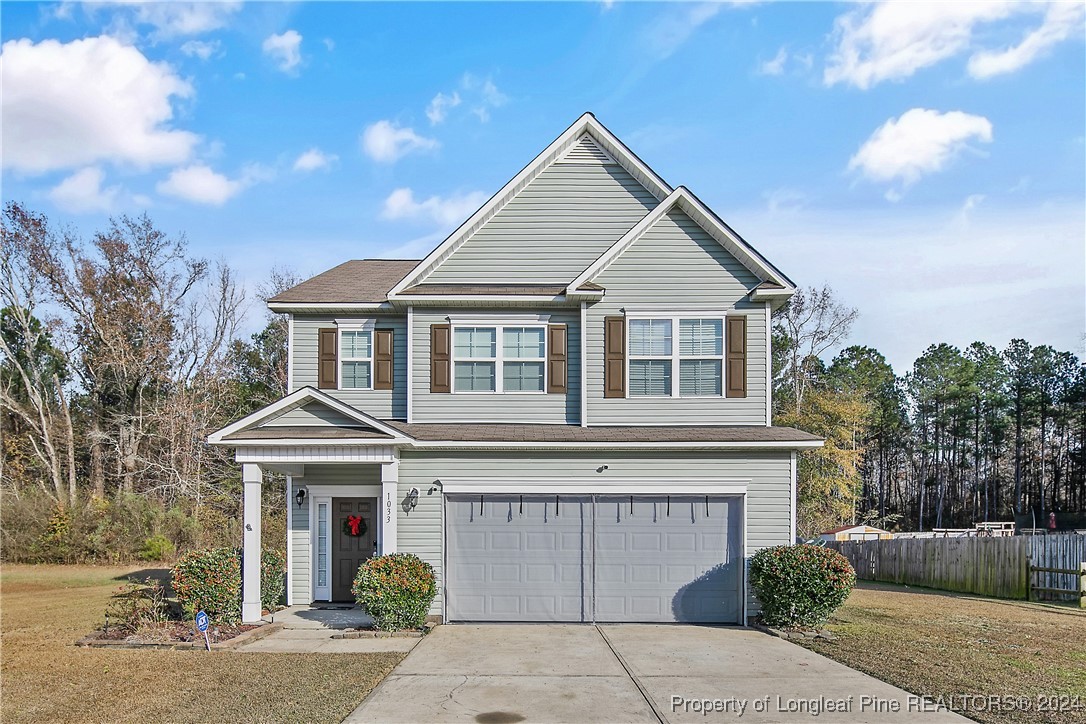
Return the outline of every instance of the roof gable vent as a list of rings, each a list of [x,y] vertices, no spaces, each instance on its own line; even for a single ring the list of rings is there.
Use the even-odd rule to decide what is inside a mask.
[[[584,134],[576,141],[564,155],[554,163],[561,165],[617,165],[617,163],[606,151],[602,149],[590,135]]]

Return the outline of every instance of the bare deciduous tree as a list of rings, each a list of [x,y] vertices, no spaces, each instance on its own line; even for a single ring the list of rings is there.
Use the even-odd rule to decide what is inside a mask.
[[[812,287],[799,289],[786,306],[777,313],[777,323],[786,335],[787,343],[784,374],[792,391],[794,407],[797,414],[801,412],[806,389],[812,377],[813,367],[819,364],[820,356],[839,344],[849,336],[853,324],[858,317],[858,311],[839,302],[835,297],[832,288],[826,285],[819,289]]]

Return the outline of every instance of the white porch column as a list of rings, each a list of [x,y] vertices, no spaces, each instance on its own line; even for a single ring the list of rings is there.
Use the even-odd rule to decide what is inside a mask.
[[[242,467],[243,493],[243,521],[244,525],[243,544],[243,564],[242,619],[243,623],[260,623],[262,610],[260,586],[261,540],[261,512],[262,470],[257,463],[245,463]]]
[[[381,464],[382,501],[381,506],[381,548],[380,552],[382,555],[397,552],[397,511],[398,461]]]

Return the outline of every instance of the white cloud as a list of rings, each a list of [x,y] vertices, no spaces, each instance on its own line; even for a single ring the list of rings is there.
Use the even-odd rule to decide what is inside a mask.
[[[433,126],[441,123],[447,118],[448,110],[461,104],[461,99],[460,94],[454,91],[449,95],[439,92],[434,96],[426,110],[426,114]]]
[[[646,39],[651,49],[658,58],[666,58],[672,54],[692,36],[695,31],[718,14],[723,4],[716,2],[706,2],[688,5],[680,3],[668,4],[665,11],[649,26]]]
[[[178,198],[200,204],[220,206],[247,188],[259,182],[272,180],[275,171],[256,164],[250,164],[243,169],[240,177],[232,179],[215,171],[200,162],[186,167],[173,170],[167,178],[156,185],[156,190],[161,194]]]
[[[277,63],[279,70],[289,74],[294,74],[302,59],[300,48],[303,37],[296,31],[292,29],[280,34],[273,34],[264,40],[262,46],[263,52]]]
[[[406,155],[415,151],[423,151],[436,149],[440,145],[436,139],[420,136],[413,129],[399,126],[387,120],[381,120],[367,127],[363,132],[361,138],[362,150],[373,160],[384,163],[391,163]]]
[[[968,70],[972,77],[982,79],[1016,71],[1028,64],[1055,45],[1068,38],[1074,32],[1081,38],[1083,21],[1086,14],[1086,6],[1079,2],[1057,2],[1049,5],[1041,26],[1027,34],[1018,45],[998,51],[982,51],[975,54],[969,59]]]
[[[141,25],[149,25],[155,28],[157,37],[163,39],[188,35],[196,35],[225,27],[242,6],[242,2],[164,2],[148,2],[144,0],[125,0],[121,1],[88,4],[84,6],[91,13],[104,9],[111,10],[119,8],[126,16],[130,13],[132,22]]]
[[[922,108],[913,108],[895,119],[891,118],[873,133],[849,161],[849,170],[859,170],[869,179],[878,182],[900,181],[904,187],[913,184],[924,175],[940,171],[967,147],[969,141],[992,142],[992,125],[987,118],[956,111],[944,113]],[[888,197],[892,202],[900,198],[900,191],[893,191]]]
[[[782,75],[788,58],[788,51],[782,46],[772,60],[761,63],[758,71],[760,75],[777,76]]]
[[[48,198],[60,209],[73,213],[108,212],[114,209],[121,190],[120,186],[101,187],[105,176],[101,169],[96,167],[88,167],[78,171],[62,181],[48,192]]]
[[[471,111],[482,123],[490,121],[490,111],[502,106],[508,101],[508,97],[499,90],[491,78],[481,78],[471,73],[465,73],[462,77],[460,86],[465,95],[470,96],[469,102],[472,106]]]
[[[327,169],[338,159],[337,155],[323,153],[319,148],[314,147],[301,154],[295,161],[293,165],[293,170],[297,172],[309,172]]]
[[[199,137],[191,132],[170,128],[174,98],[191,98],[194,88],[165,63],[149,61],[137,48],[121,44],[114,38],[103,36],[62,43],[49,39],[36,44],[28,39],[7,41],[0,52],[0,82],[3,88],[3,147],[0,151],[4,167],[30,173],[85,166],[103,161],[142,167],[187,161]]]
[[[332,39],[327,37],[322,39],[322,43],[325,45],[326,49],[330,52],[334,51],[335,47],[335,41]]]
[[[845,82],[864,90],[883,81],[905,79],[917,71],[960,53],[969,47],[974,27],[979,24],[1005,18],[1016,11],[1016,3],[1002,0],[992,0],[988,2],[942,2],[934,3],[890,2],[866,5],[847,12],[835,20],[836,48],[828,60],[823,77],[826,86]]]
[[[207,60],[219,51],[221,44],[218,40],[211,41],[189,40],[182,44],[180,47],[181,52],[190,57],[196,57],[202,60]]]
[[[450,227],[462,222],[479,208],[488,198],[485,193],[477,191],[464,194],[455,194],[448,197],[432,196],[422,201],[416,201],[413,192],[410,188],[400,188],[395,190],[386,198],[381,214],[382,218],[391,220],[406,219],[430,219],[445,227]]]
[[[823,78],[826,86],[844,82],[865,90],[883,81],[904,79],[923,69],[960,54],[972,51],[967,71],[973,78],[985,78],[1018,70],[1041,56],[1053,46],[1075,35],[1080,37],[1085,8],[1078,2],[1035,3],[1012,0],[990,0],[986,2],[887,2],[865,5],[849,11],[837,18],[834,31],[836,47],[828,59]],[[1014,17],[1044,13],[1042,25],[1027,34],[1018,45],[1001,49],[980,49],[975,34],[977,27]]]

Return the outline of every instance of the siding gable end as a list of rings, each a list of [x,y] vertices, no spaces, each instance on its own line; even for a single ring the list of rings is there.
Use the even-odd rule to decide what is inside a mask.
[[[506,283],[521,284],[566,284],[608,249],[659,203],[657,199],[627,171],[617,164],[601,162],[590,149],[577,156],[576,162],[558,162],[546,168],[432,272],[425,281],[430,284]]]

